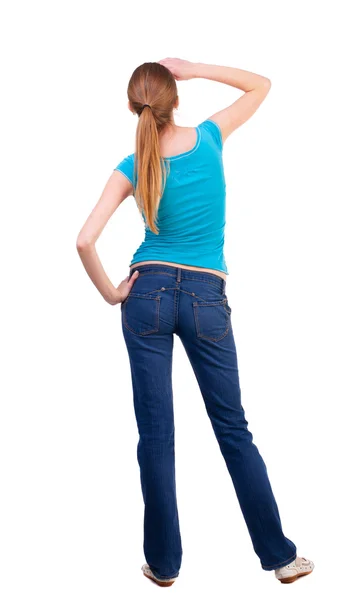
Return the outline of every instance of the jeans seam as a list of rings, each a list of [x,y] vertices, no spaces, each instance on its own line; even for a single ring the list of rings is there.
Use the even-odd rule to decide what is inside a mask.
[[[258,521],[259,521],[263,538],[265,535],[265,531],[263,523],[258,510],[257,509],[257,513]],[[247,477],[246,480],[252,497],[255,504],[255,495],[252,487],[250,481],[249,477]],[[245,458],[243,453],[241,453],[242,460],[245,466],[246,471],[248,472],[248,469],[246,469],[246,463]]]
[[[269,569],[273,569],[283,565],[287,564],[293,560],[296,556],[295,554],[291,559],[287,559],[275,565],[269,565],[271,566],[264,565],[261,560],[261,562],[262,568]],[[266,536],[265,530],[264,527],[263,522],[258,511],[257,512],[258,519],[260,524],[263,537]],[[249,477],[246,478],[247,484],[254,500],[255,496],[252,487],[250,483]],[[245,459],[243,453],[241,454],[242,458],[242,459],[246,466]]]
[[[194,306],[224,306],[226,303],[227,301],[224,297],[223,299],[217,300],[203,300],[203,302],[201,303],[194,302]]]
[[[165,580],[174,578],[178,577],[179,573],[179,571],[177,571],[174,575],[162,576],[161,576],[154,571],[154,569],[152,569],[149,567],[153,574],[160,580]]]
[[[143,272],[139,271],[139,274],[137,278],[140,277],[151,274],[151,275],[155,275],[159,274],[163,275],[167,275],[170,277],[175,278],[175,275],[172,274],[166,271],[160,271],[154,270],[156,271],[151,271]]]
[[[130,291],[128,295],[128,296],[138,298],[152,299],[151,295],[161,291],[160,287],[159,289],[155,289],[148,292],[143,293],[135,292]]]
[[[203,298],[194,292],[188,292],[190,291],[180,289],[181,292],[187,294],[196,298],[203,302],[207,302],[208,301],[204,298]],[[219,300],[218,302],[220,302]]]
[[[285,566],[290,563],[297,557],[297,553],[295,553],[292,557],[281,562],[273,565],[264,565],[262,562],[262,567],[268,569],[275,569],[279,567]]]
[[[200,281],[214,286],[221,290],[221,284],[220,282],[216,282],[209,279],[204,276],[202,277],[196,277],[192,276],[192,277],[181,274],[181,281]],[[175,279],[176,275],[166,271],[150,270],[145,272],[139,271],[139,274],[137,278],[144,276],[149,274],[154,275],[158,274],[167,275]],[[224,278],[222,281],[225,282]]]
[[[182,275],[182,282],[185,281],[200,281],[214,286],[218,288],[219,289],[221,289],[221,285],[220,283],[209,280],[204,277],[189,277],[185,276],[184,278]]]
[[[173,289],[175,289],[174,294],[174,330],[177,330],[178,324],[179,303],[179,301],[178,286],[177,286]]]

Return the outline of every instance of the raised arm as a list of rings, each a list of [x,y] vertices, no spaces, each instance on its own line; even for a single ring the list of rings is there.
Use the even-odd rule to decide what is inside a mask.
[[[231,133],[245,122],[254,114],[269,92],[271,85],[271,81],[265,77],[248,71],[226,66],[220,66],[198,63],[196,66],[196,77],[208,79],[223,83],[235,87],[244,91],[245,93],[227,107],[213,114],[209,119],[215,121],[219,126],[221,130],[223,143]]]
[[[201,63],[193,63],[189,61],[173,58],[168,58],[163,60],[159,61],[171,71],[177,80],[182,80],[196,78],[202,78],[224,83],[233,87],[243,90],[245,93],[231,104],[225,108],[215,113],[208,118],[216,122],[219,126],[221,130],[223,143],[231,133],[250,118],[257,110],[270,90],[271,82],[268,78],[248,71],[232,67]]]

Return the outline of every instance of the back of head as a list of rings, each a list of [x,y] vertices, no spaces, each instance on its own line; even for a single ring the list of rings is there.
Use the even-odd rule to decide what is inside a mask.
[[[137,175],[137,183],[135,193],[135,197],[138,207],[143,213],[149,228],[155,233],[159,233],[156,224],[156,218],[159,204],[166,180],[166,173],[165,164],[160,154],[159,134],[165,127],[173,122],[173,111],[178,97],[176,81],[171,72],[164,66],[156,62],[149,62],[141,65],[134,70],[129,82],[127,92],[131,110],[139,116],[136,133],[135,164]]]

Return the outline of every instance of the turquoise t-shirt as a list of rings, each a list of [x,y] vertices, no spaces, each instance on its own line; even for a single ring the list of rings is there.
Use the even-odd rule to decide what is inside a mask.
[[[187,265],[218,270],[228,274],[224,253],[225,208],[226,190],[222,154],[223,146],[221,130],[215,122],[208,119],[196,126],[197,138],[194,146],[191,150],[164,159],[169,168],[165,188],[161,198],[156,222],[160,234],[156,234],[147,227],[143,214],[145,226],[145,237],[133,256],[129,266],[139,261],[156,260],[179,263]],[[122,160],[115,168],[127,177],[135,189],[134,168],[134,153]]]

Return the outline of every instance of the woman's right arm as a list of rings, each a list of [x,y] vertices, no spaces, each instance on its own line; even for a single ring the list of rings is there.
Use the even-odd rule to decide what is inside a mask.
[[[257,110],[270,90],[271,82],[268,78],[248,71],[231,67],[211,64],[199,63],[195,63],[185,60],[174,58],[169,58],[158,61],[168,68],[177,80],[183,80],[195,78],[203,78],[223,83],[242,90],[246,92],[229,106],[213,114],[209,119],[216,122],[219,126],[221,130],[223,143],[231,133],[250,118]]]

